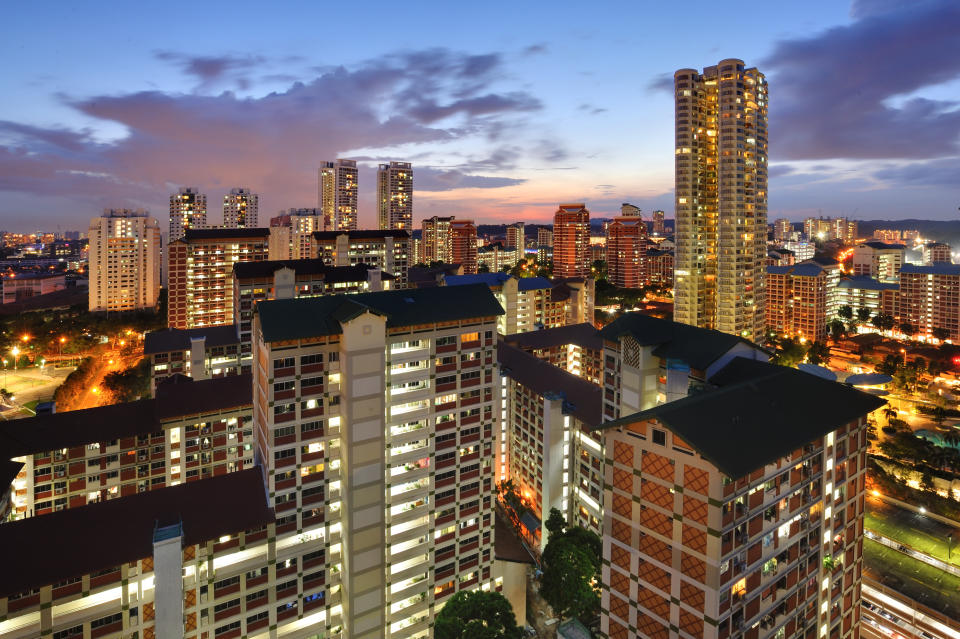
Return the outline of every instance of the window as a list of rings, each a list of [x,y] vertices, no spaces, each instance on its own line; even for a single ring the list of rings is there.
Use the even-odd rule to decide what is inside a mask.
[[[318,353],[314,354],[301,356],[300,361],[301,366],[303,366],[323,363],[324,359],[323,353]]]
[[[277,438],[289,436],[296,434],[296,426],[286,426],[288,427],[276,428],[274,430],[274,437]]]
[[[436,342],[436,346],[440,347],[441,346],[456,344],[456,336],[445,336],[437,338]]]
[[[223,611],[240,605],[240,598],[236,598],[231,600],[218,604],[214,607],[214,612],[218,613]]]
[[[274,370],[291,367],[295,366],[295,357],[287,357],[285,358],[274,359],[273,366]]]
[[[122,613],[118,613],[98,619],[91,621],[91,630],[117,623],[121,622],[122,618]]]
[[[225,634],[234,630],[239,629],[241,624],[240,621],[236,621],[229,624],[216,628],[215,632],[215,636],[218,636],[222,634]]]
[[[656,429],[652,429],[652,437],[653,443],[660,445],[665,445],[666,441],[666,436],[665,431]]]
[[[290,380],[292,381],[277,382],[273,384],[273,388],[275,393],[290,390],[294,390],[296,385],[296,381]]]
[[[296,456],[296,448],[289,448],[287,449],[276,450],[274,453],[275,460],[285,459]]]
[[[304,378],[301,381],[301,388],[313,386],[319,386],[323,385],[324,378],[321,376],[316,377]]]
[[[465,333],[461,335],[461,343],[463,343],[479,341],[479,332],[471,332],[469,333]]]
[[[274,415],[277,416],[295,412],[296,410],[296,403],[289,403],[287,404],[279,404],[274,406]]]
[[[300,430],[301,434],[319,431],[322,433],[323,429],[323,420],[317,420],[319,421],[305,422],[300,425]]]

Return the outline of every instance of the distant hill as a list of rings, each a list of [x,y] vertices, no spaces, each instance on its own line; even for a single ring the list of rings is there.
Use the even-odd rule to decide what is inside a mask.
[[[864,237],[872,236],[873,232],[878,229],[913,230],[918,230],[923,238],[947,243],[956,248],[960,248],[960,220],[943,221],[939,220],[924,220],[911,218],[902,220],[858,220],[859,234]]]

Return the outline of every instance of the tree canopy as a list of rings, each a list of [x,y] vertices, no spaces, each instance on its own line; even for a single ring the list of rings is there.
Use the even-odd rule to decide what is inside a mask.
[[[497,591],[460,591],[451,597],[436,616],[433,636],[437,639],[519,639],[523,636],[522,631],[517,624],[513,609],[505,597]]]
[[[556,509],[551,509],[547,524],[550,535],[542,556],[544,569],[540,590],[541,594],[556,614],[564,617],[588,618],[599,610],[600,601],[598,589],[601,569],[602,541],[595,532],[576,526],[563,527],[562,514]]]

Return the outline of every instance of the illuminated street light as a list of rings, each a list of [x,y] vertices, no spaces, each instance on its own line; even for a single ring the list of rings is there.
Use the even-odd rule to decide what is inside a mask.
[[[11,349],[11,353],[13,356],[13,360],[14,366],[15,372],[17,368],[17,358],[20,353],[20,349],[16,346],[15,346]]]

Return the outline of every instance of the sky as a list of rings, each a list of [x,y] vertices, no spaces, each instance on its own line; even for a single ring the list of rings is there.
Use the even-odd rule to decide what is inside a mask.
[[[809,0],[785,3],[703,2],[447,2],[126,2],[68,3],[37,0],[4,8],[5,35],[0,48],[0,230],[82,230],[104,208],[146,208],[166,226],[169,193],[195,185],[208,195],[209,223],[220,222],[220,198],[234,186],[255,189],[263,220],[289,207],[317,207],[317,166],[340,156],[360,163],[360,226],[375,227],[375,165],[394,159],[414,163],[414,218],[451,214],[483,223],[548,222],[559,202],[585,202],[595,218],[615,215],[622,201],[673,215],[673,72],[680,68],[702,68],[735,57],[766,74],[770,88],[770,180],[768,217],[849,216],[859,219],[960,219],[960,4],[954,0]]]

